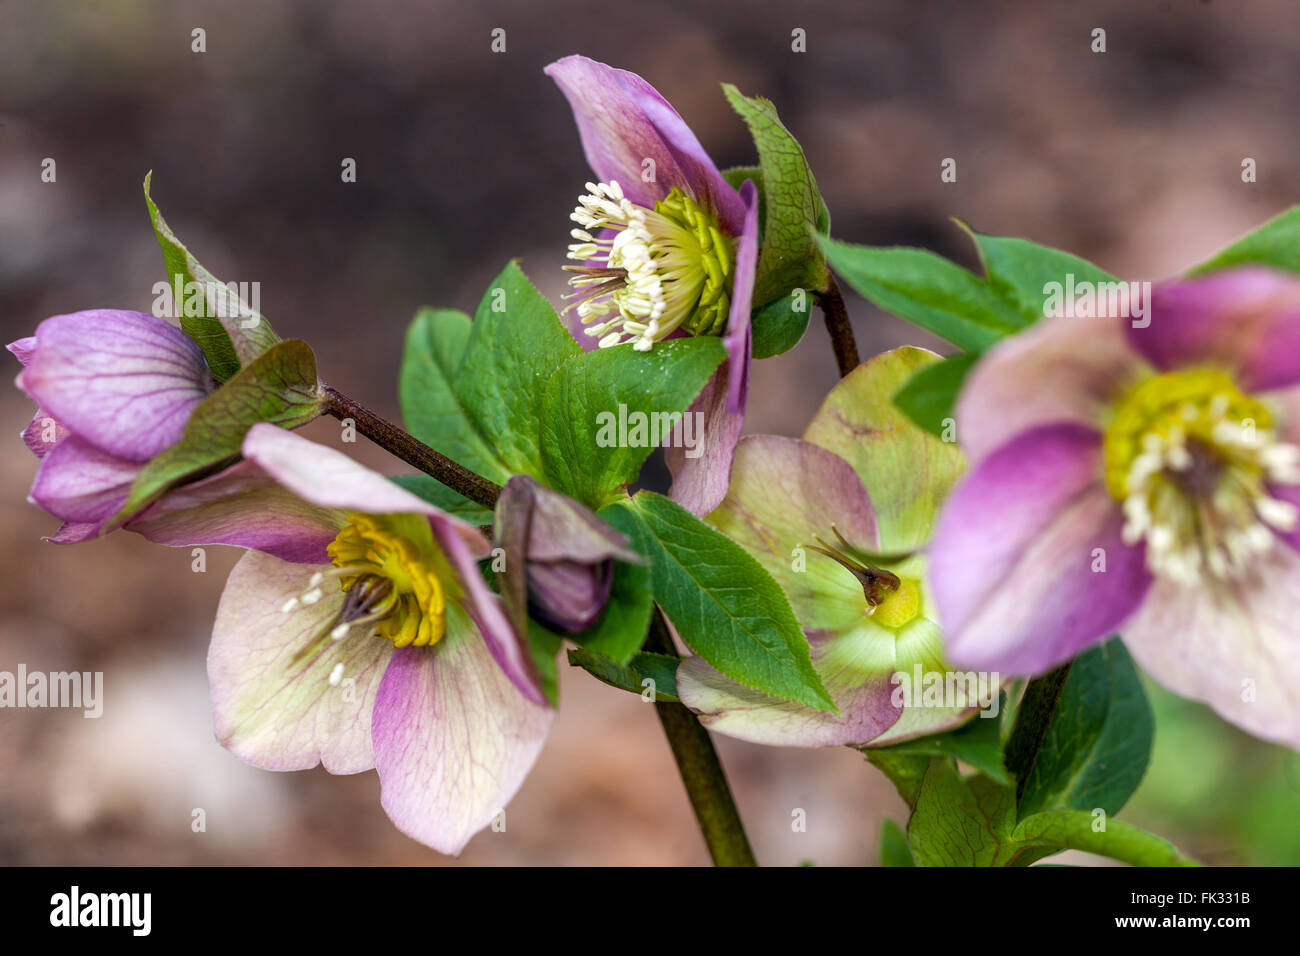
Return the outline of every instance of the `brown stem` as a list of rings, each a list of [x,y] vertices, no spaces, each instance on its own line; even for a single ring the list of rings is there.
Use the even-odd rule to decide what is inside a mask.
[[[317,387],[325,403],[324,411],[340,420],[351,419],[360,433],[397,457],[473,501],[490,509],[494,508],[501,490],[500,486],[470,470],[416,439],[408,433],[327,384],[321,381]]]
[[[818,293],[818,302],[824,314],[824,318],[836,359],[840,376],[844,377],[858,366],[860,359],[853,331],[841,293],[833,276],[829,276],[827,288]]]
[[[715,866],[753,867],[757,865],[722,767],[709,735],[695,714],[678,701],[655,702],[656,711],[671,748],[700,829]],[[676,652],[661,612],[656,607],[645,645],[645,650],[676,657]]]

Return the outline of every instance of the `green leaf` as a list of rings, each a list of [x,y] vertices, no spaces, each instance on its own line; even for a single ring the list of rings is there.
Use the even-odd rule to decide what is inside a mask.
[[[1082,282],[1098,283],[1119,281],[1114,276],[1084,259],[1063,251],[1040,245],[1023,238],[986,235],[978,232],[958,219],[958,224],[969,233],[977,245],[991,288],[1019,312],[1025,324],[1031,324],[1043,316],[1047,294],[1043,287],[1052,282],[1064,284],[1066,275],[1073,275],[1075,284]]]
[[[898,823],[891,819],[885,818],[882,823],[882,828],[879,846],[881,865],[887,867],[914,867],[916,863],[908,845],[906,833]]]
[[[1150,757],[1155,722],[1133,662],[1117,637],[1079,655],[1072,663],[1028,684],[1006,752],[1007,767],[1016,775],[1018,815],[1022,819],[1041,810],[1058,807],[1086,810],[1101,808],[1110,816],[1118,812],[1138,786]]]
[[[648,652],[637,653],[627,664],[619,664],[602,654],[581,647],[568,649],[568,660],[571,665],[581,667],[605,684],[640,695],[653,686],[656,701],[677,701],[675,674],[680,659],[672,656]],[[642,683],[647,680],[653,681],[653,685]]]
[[[581,349],[561,323],[552,308],[515,263],[511,261],[490,285],[476,312],[453,385],[454,395],[481,436],[507,469],[508,475],[493,477],[501,481],[510,474],[523,473],[540,479],[544,476],[538,430],[547,383],[555,371],[582,354]]]
[[[829,227],[829,216],[801,147],[781,122],[772,102],[759,97],[745,97],[732,84],[722,84],[728,101],[750,128],[759,156],[762,175],[764,218],[760,221],[761,251],[756,275],[753,304],[761,307],[799,287],[813,292],[826,287],[827,274],[824,260],[814,237],[814,232],[825,232]]]
[[[932,758],[922,783],[907,830],[910,845],[919,866],[1009,866],[1019,850],[1012,845],[1011,832],[1015,825],[1013,791],[981,775],[963,779],[951,758]]]
[[[563,643],[563,637],[535,620],[529,619],[527,624],[528,650],[537,671],[543,692],[553,707],[558,705],[558,669],[557,658]]]
[[[753,313],[752,319],[753,345],[753,358],[760,359],[776,356],[790,350],[799,343],[809,324],[811,295],[805,291],[797,289],[779,298]]]
[[[822,237],[820,243],[831,266],[858,292],[879,307],[937,335],[967,351],[978,352],[1024,327],[1026,320],[1020,312],[992,290],[986,282],[960,266],[927,250],[904,247],[874,247],[854,245]]]
[[[474,525],[489,526],[493,523],[493,511],[467,498],[428,475],[422,474],[412,474],[390,477],[393,482],[446,512]]]
[[[648,533],[640,538],[650,559],[655,599],[688,646],[724,675],[763,693],[835,713],[835,705],[812,666],[808,644],[783,592],[761,564],[736,543],[663,496],[643,491],[632,500],[633,513],[643,521]]]
[[[196,407],[179,441],[149,461],[133,482],[126,503],[110,523],[116,525],[141,511],[175,485],[197,477],[238,456],[246,433],[253,424],[265,422],[292,429],[313,419],[320,413],[321,403],[317,390],[316,363],[309,345],[299,340],[285,340],[262,353]]]
[[[1265,265],[1292,272],[1300,272],[1300,206],[1294,206],[1267,222],[1262,226],[1221,251],[1207,261],[1189,270],[1189,276],[1245,264]]]
[[[911,808],[915,807],[922,782],[929,768],[931,761],[931,757],[912,753],[897,753],[888,747],[862,751],[870,763],[884,774],[893,784],[901,797]]]
[[[173,291],[174,306],[182,330],[193,339],[203,352],[215,381],[222,384],[279,341],[269,322],[245,303],[239,295],[224,291],[231,288],[211,274],[177,238],[163,218],[150,194],[151,171],[144,180],[144,192],[151,221],[164,258]],[[193,282],[204,290],[202,315],[186,315],[186,304]],[[174,293],[177,276],[181,279],[183,296],[176,302]]]
[[[981,775],[963,778],[950,758],[933,758],[922,782],[916,804],[907,829],[910,846],[920,866],[1026,866],[1068,848],[1102,855],[1138,866],[1197,865],[1167,841],[1131,825],[1081,810],[1055,809],[1032,815],[1016,824],[1014,791]]]
[[[407,430],[416,438],[473,471],[498,483],[504,483],[512,473],[493,450],[492,444],[475,426],[474,419],[460,402],[453,385],[471,335],[471,318],[458,310],[425,308],[419,311],[408,327],[399,378],[399,393],[403,419]]]
[[[947,423],[954,418],[956,401],[965,378],[977,359],[977,355],[964,353],[924,367],[912,375],[892,397],[892,402],[919,426],[942,438]]]
[[[550,380],[541,410],[541,459],[551,486],[597,511],[624,496],[621,488],[636,479],[644,461],[655,447],[652,432],[658,430],[660,442],[669,436],[669,416],[686,411],[726,354],[719,337],[705,336],[663,341],[647,352],[638,352],[628,345],[592,351],[569,362]],[[638,420],[646,423],[639,437],[634,428]]]
[[[937,756],[954,757],[976,768],[1000,784],[1011,785],[1012,778],[1003,765],[1000,718],[977,716],[955,730],[909,740],[877,751],[899,755]]]

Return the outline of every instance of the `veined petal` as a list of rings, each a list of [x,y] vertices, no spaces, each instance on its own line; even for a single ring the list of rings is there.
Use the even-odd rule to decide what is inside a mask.
[[[123,527],[159,544],[175,547],[216,544],[231,545],[260,551],[293,563],[329,564],[326,549],[345,521],[345,512],[313,506],[275,480],[255,462],[246,459],[206,479],[173,490]]]
[[[207,396],[214,385],[200,349],[187,335],[162,320],[143,313],[113,310],[92,310],[48,318],[36,329],[37,348],[18,380],[20,387],[72,432],[119,458],[142,462],[179,440],[193,408]]]
[[[855,626],[841,631],[813,631],[808,634],[813,664],[840,712],[832,714],[799,704],[779,700],[746,687],[719,673],[700,657],[685,658],[677,670],[677,691],[682,703],[700,715],[701,722],[712,731],[756,743],[779,746],[819,747],[840,745],[863,746],[878,738],[898,720],[902,710],[891,702],[892,652],[893,634],[861,616]]]
[[[51,543],[60,544],[80,543],[98,536],[101,526],[100,522],[73,522],[69,521],[62,524],[55,533],[42,539]]]
[[[654,88],[638,75],[580,56],[569,56],[548,65],[543,71],[556,82],[572,108],[589,164],[600,181],[617,181],[631,202],[651,208],[673,188],[678,187],[712,208],[732,236],[741,234],[746,209],[735,189],[723,178],[691,130],[673,108]],[[649,183],[643,180],[646,159],[654,162],[654,178]]]
[[[415,514],[425,516],[438,543],[458,577],[470,612],[501,668],[527,697],[540,703],[546,700],[532,661],[497,598],[487,587],[475,561],[491,552],[489,543],[478,529],[446,513],[339,452],[314,443],[277,426],[263,423],[248,429],[242,452],[279,482],[309,502],[324,508],[371,514]]]
[[[763,564],[786,593],[802,627],[812,630],[843,626],[860,618],[864,603],[863,587],[855,577],[833,560],[808,550],[819,538],[838,548],[836,531],[861,552],[878,551],[875,518],[871,503],[856,472],[847,462],[824,448],[796,439],[774,436],[748,436],[737,444],[731,484],[725,498],[706,520],[732,538]]]
[[[449,516],[434,506],[338,451],[315,443],[292,432],[268,423],[259,423],[250,427],[243,444],[243,456],[256,462],[278,482],[307,501],[322,508],[370,514],[417,514],[448,519],[434,530],[452,530],[479,558],[490,552],[488,540],[475,528]]]
[[[207,659],[216,734],[221,743],[242,760],[271,770],[301,770],[321,764],[331,773],[355,773],[374,767],[371,743],[371,717],[381,677],[394,652],[392,642],[378,637],[329,641],[320,652],[293,659],[319,637],[341,607],[344,595],[338,586],[327,587],[320,601],[284,613],[285,602],[305,591],[313,567],[290,563],[250,550],[234,567],[221,600]],[[331,685],[331,673],[342,664],[341,680]]]
[[[928,542],[939,507],[964,467],[964,458],[956,446],[920,429],[892,404],[892,397],[916,370],[939,360],[939,356],[922,348],[902,347],[870,358],[835,385],[806,429],[803,439],[833,452],[850,463],[860,477],[875,510],[880,549],[887,552],[908,551],[924,546]]]
[[[30,493],[31,500],[49,513],[67,521],[100,526],[117,512],[125,501],[128,490],[141,468],[140,464],[114,456],[85,441],[78,435],[71,435],[50,449],[42,460]]]
[[[448,605],[447,635],[433,648],[405,648],[395,652],[376,699],[372,732],[375,760],[382,787],[381,803],[395,825],[407,835],[443,853],[458,854],[475,833],[489,824],[515,794],[538,755],[551,725],[554,711],[522,698],[494,661],[468,618],[454,605]]]
[[[742,186],[739,193],[746,210],[742,231],[737,241],[735,256],[736,260],[730,309],[726,331],[723,341],[728,357],[728,372],[727,411],[736,415],[743,415],[747,398],[748,379],[752,358],[751,310],[758,251],[758,208],[757,191],[752,180],[747,180]]]
[[[685,447],[665,447],[665,461],[674,477],[669,496],[685,509],[698,516],[706,515],[716,507],[726,495],[731,476],[733,455],[743,426],[743,418],[727,411],[728,395],[730,391],[730,368],[726,363],[717,369],[686,412],[688,416],[702,415],[702,427],[696,436],[695,458],[687,457]]]
[[[37,458],[43,458],[56,445],[69,434],[68,430],[43,409],[38,409],[32,420],[21,434],[23,441]]]
[[[1191,592],[1163,579],[1156,582],[1139,612],[1124,626],[1123,637],[1137,662],[1161,683],[1179,695],[1206,702],[1223,717],[1256,736],[1300,749],[1300,643],[1297,639],[1295,595],[1300,592],[1300,555],[1290,548],[1276,548],[1271,555],[1259,559],[1258,575],[1231,588],[1199,588]]]
[[[1216,272],[1207,276],[1161,283],[1152,290],[1148,327],[1127,327],[1130,345],[1163,372],[1187,366],[1224,366],[1246,391],[1277,389],[1300,383],[1300,280],[1292,274],[1260,267],[1244,267]]]
[[[1151,582],[1142,547],[1131,547],[1122,541],[1123,514],[1101,481],[1102,455],[1099,433],[1079,425],[1063,424],[1030,430],[985,458],[956,488],[942,513],[930,551],[930,585],[947,638],[949,657],[958,665],[1010,674],[1037,674],[1075,655],[1078,651],[1110,635],[1140,604]]]
[[[1070,422],[1099,428],[1110,403],[1149,368],[1124,335],[1129,320],[1116,317],[1046,317],[1030,328],[1000,342],[979,359],[965,381],[956,408],[957,438],[972,465],[1020,433],[1040,426]]]
[[[30,365],[35,353],[38,339],[34,336],[28,336],[9,343],[6,347],[19,361],[23,367]]]

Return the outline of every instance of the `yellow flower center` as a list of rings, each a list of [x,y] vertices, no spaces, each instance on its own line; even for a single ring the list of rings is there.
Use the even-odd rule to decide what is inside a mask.
[[[921,609],[921,593],[917,583],[907,579],[901,579],[898,587],[889,593],[882,603],[876,606],[871,616],[873,621],[887,628],[897,630],[918,617]]]
[[[1149,376],[1119,399],[1104,437],[1105,481],[1109,492],[1124,506],[1124,539],[1131,544],[1146,540],[1148,566],[1155,572],[1188,585],[1201,582],[1206,574],[1225,581],[1245,574],[1252,558],[1271,549],[1278,531],[1290,531],[1297,523],[1296,507],[1271,495],[1269,485],[1300,484],[1300,448],[1277,440],[1270,410],[1257,399],[1242,392],[1227,373],[1214,369],[1190,369]]]
[[[715,217],[680,189],[674,189],[651,210],[628,201],[618,183],[590,183],[571,217],[581,228],[574,229],[567,257],[585,264],[565,267],[575,291],[566,297],[577,300],[564,311],[575,309],[589,336],[598,337],[600,348],[632,342],[642,352],[680,328],[694,335],[721,335],[725,328],[730,304],[734,265],[734,240],[723,232]],[[602,230],[614,231],[608,238],[597,235]]]
[[[427,552],[432,542],[422,519],[410,519],[420,523],[411,525],[406,516],[376,516],[353,514],[328,548],[341,587],[348,595],[334,633],[344,626],[353,627],[361,622],[374,623],[374,633],[393,642],[396,648],[437,644],[444,634],[446,602],[443,585],[430,565]],[[349,621],[346,612],[355,603],[362,614]],[[362,607],[367,598],[376,594],[382,595],[372,604]],[[414,538],[430,538],[424,546],[415,543]],[[426,533],[418,534],[422,525]]]

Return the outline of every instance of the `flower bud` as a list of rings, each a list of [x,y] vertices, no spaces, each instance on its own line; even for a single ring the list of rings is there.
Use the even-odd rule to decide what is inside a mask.
[[[494,530],[497,544],[505,549],[506,561],[502,590],[517,622],[527,614],[552,627],[577,634],[592,627],[599,619],[610,596],[615,560],[641,563],[641,557],[629,549],[628,540],[580,503],[543,486],[527,475],[516,475],[506,483],[497,505]],[[525,556],[521,570],[517,555]]]

